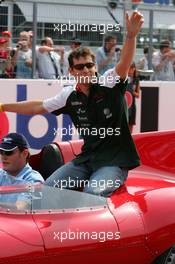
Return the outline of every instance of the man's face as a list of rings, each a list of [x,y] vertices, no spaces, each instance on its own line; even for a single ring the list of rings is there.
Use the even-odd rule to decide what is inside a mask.
[[[3,165],[3,169],[8,173],[14,176],[16,176],[20,171],[26,164],[26,159],[28,155],[28,149],[24,149],[23,151],[20,151],[19,148],[17,148],[12,151],[8,151],[8,152],[1,150],[0,150],[2,165]],[[9,154],[11,155],[8,155]]]
[[[50,38],[48,38],[47,41],[47,46],[49,47],[53,47],[53,40]]]
[[[91,57],[92,56],[88,56],[84,57],[80,57],[79,59],[73,59],[73,67],[69,69],[70,72],[75,78],[79,84],[85,84],[90,83],[97,70],[96,67],[96,66]]]
[[[10,37],[6,34],[4,34],[3,37],[4,38],[7,40],[8,43],[10,41]]]
[[[106,45],[105,46],[107,50],[110,50],[117,45],[117,40],[115,39],[110,39],[110,41],[106,42]]]
[[[161,51],[162,54],[165,54],[171,51],[171,48],[169,47],[164,47]]]
[[[73,51],[74,50],[82,45],[79,44],[74,42],[73,41],[70,45],[70,47]]]
[[[29,42],[29,36],[24,34],[25,35],[22,34],[21,36],[20,34],[19,41],[24,41]]]

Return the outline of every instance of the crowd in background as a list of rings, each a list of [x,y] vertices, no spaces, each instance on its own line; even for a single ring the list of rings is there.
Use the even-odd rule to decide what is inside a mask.
[[[14,48],[12,45],[12,34],[8,31],[1,32],[0,41],[0,78],[7,78],[28,79],[32,78],[32,42],[33,36],[32,31],[24,31],[20,33],[18,42]],[[82,46],[82,41],[75,38],[70,41],[70,47],[68,51],[62,46],[55,46],[52,37],[45,37],[35,49],[36,55],[36,76],[34,77],[45,79],[57,79],[69,76],[69,68],[68,57],[70,52],[76,48]],[[151,74],[148,70],[148,54],[149,48],[145,47],[143,50],[143,57],[136,62],[136,72],[143,79],[145,78],[153,80],[170,81],[175,81],[175,52],[171,49],[171,44],[169,40],[162,40],[159,46],[159,50],[153,50],[151,55],[152,57],[152,62],[153,70]],[[107,70],[114,67],[114,66],[120,59],[121,50],[117,45],[117,38],[113,35],[106,35],[103,41],[103,45],[97,49],[96,54],[97,65],[99,74],[103,74]]]

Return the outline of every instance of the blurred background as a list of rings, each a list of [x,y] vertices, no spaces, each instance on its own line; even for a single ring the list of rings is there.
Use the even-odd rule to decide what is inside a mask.
[[[77,30],[67,31],[61,33],[54,29],[56,25],[72,23],[79,24],[87,24],[89,30],[95,23],[96,25],[107,24],[111,24],[115,25],[117,21],[120,25],[120,31],[118,32],[114,31],[117,37],[117,44],[120,48],[122,46],[125,28],[124,23],[124,13],[126,10],[130,11],[134,9],[139,9],[144,14],[145,22],[137,41],[137,47],[136,60],[143,56],[143,47],[151,44],[156,49],[159,45],[161,39],[168,39],[172,42],[172,47],[175,48],[175,22],[174,18],[175,6],[175,0],[143,0],[127,0],[123,1],[119,0],[89,0],[88,2],[83,0],[41,0],[30,0],[24,1],[18,0],[20,1],[0,1],[0,33],[7,30],[12,33],[12,44],[15,46],[19,38],[20,31],[36,31],[36,42],[38,45],[45,36],[50,36],[53,40],[55,45],[63,45],[65,48],[69,46],[70,40],[75,37],[82,40],[83,44],[92,47],[95,51],[97,47],[102,46],[103,34],[99,30],[95,31],[90,30],[82,31]]]

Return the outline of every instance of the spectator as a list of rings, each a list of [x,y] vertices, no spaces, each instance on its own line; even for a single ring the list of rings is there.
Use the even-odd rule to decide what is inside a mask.
[[[64,57],[63,63],[62,66],[62,72],[64,76],[68,76],[69,74],[69,66],[68,57],[71,52],[77,48],[81,46],[82,43],[80,39],[76,38],[73,38],[71,41],[70,46],[70,50],[67,52],[65,52]]]
[[[16,78],[30,79],[32,76],[32,71],[31,66],[27,62],[32,60],[32,52],[28,45],[28,42],[26,41],[19,41],[17,45],[17,50],[16,69]]]
[[[75,49],[80,47],[82,43],[80,39],[74,37],[74,38],[71,39],[70,48],[70,52],[74,50],[75,50]]]
[[[61,77],[61,66],[60,66],[63,61],[64,52],[64,48],[60,47],[53,47],[53,42],[52,38],[48,37],[47,37],[41,41],[41,45],[38,49],[37,56],[37,67],[39,78],[50,79],[56,79]],[[61,56],[58,54],[59,52],[61,55]]]
[[[24,31],[20,33],[19,40],[16,46],[16,50],[14,55],[12,61],[14,68],[16,78],[28,79],[32,78],[32,70],[31,66],[32,62],[32,51],[29,47],[29,36],[28,32]]]
[[[152,62],[154,71],[153,80],[172,81],[174,81],[175,79],[174,71],[173,69],[173,65],[175,61],[175,51],[174,53],[171,49],[171,44],[169,40],[164,40],[160,42],[160,51],[154,53],[153,56]]]
[[[29,32],[25,31],[21,31],[23,32],[20,32],[19,39],[19,41],[27,41],[29,44],[30,40]]]
[[[11,63],[10,51],[6,49],[6,45],[7,41],[5,38],[1,38],[0,41],[0,78],[8,78],[10,77],[10,73],[12,68]]]
[[[2,35],[5,40],[6,38],[6,48],[9,48],[9,50],[13,49],[11,47],[11,39],[12,35],[11,32],[7,31],[4,31],[0,34]]]
[[[12,47],[11,44],[11,40],[12,36],[11,32],[7,31],[4,31],[1,33],[3,37],[6,41],[5,46],[5,48],[8,53],[8,67],[7,65],[5,73],[6,77],[4,78],[13,78],[13,71],[12,64],[11,62],[13,57],[15,53],[15,51]]]
[[[98,48],[97,51],[96,57],[98,69],[98,71],[101,75],[102,74],[109,69],[114,68],[114,67],[119,60],[121,51],[120,48],[118,48],[116,47],[117,43],[117,39],[115,36],[111,35],[106,35],[104,39],[104,43],[103,47]]]
[[[146,70],[144,71],[148,70],[148,57],[149,47],[144,47],[143,51],[144,55],[144,57],[143,57],[138,61],[136,67],[138,68],[136,69],[142,70]]]
[[[129,128],[131,133],[133,132],[133,127],[136,123],[136,105],[135,98],[139,98],[140,92],[140,88],[139,79],[137,76],[136,66],[135,63],[132,63],[129,69],[128,76],[128,83],[126,91],[126,97],[128,104],[129,124]]]

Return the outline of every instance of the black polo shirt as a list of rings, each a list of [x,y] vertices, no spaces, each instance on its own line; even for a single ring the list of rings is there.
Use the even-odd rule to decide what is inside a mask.
[[[126,103],[124,97],[125,90],[128,82],[120,80],[120,82],[115,84],[112,88],[96,83],[90,85],[89,96],[87,96],[80,91],[76,90],[71,86],[65,87],[63,91],[55,97],[45,100],[43,106],[50,112],[56,115],[64,113],[69,115],[84,141],[81,154],[80,154],[72,161],[76,164],[79,164],[88,161],[94,170],[104,166],[111,166],[116,165],[121,167],[125,167],[130,169],[134,168],[140,164],[140,161],[132,138],[129,130],[126,113]]]

